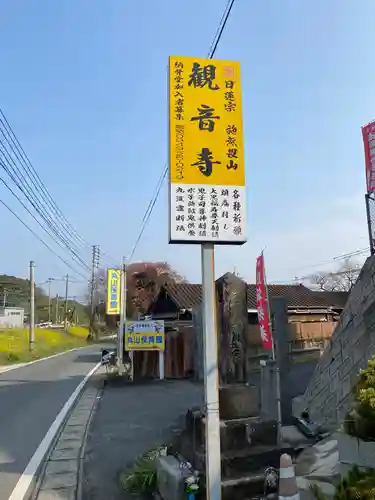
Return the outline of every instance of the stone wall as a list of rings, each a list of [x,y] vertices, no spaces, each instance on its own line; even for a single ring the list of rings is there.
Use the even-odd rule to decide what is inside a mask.
[[[352,290],[345,308],[334,331],[330,342],[321,357],[303,397],[298,400],[294,406],[294,413],[300,413],[304,408],[308,408],[310,416],[315,422],[327,425],[329,427],[336,427],[344,419],[351,402],[351,390],[357,379],[360,369],[366,367],[368,361],[375,352],[375,256],[367,259],[362,269],[356,284]]]

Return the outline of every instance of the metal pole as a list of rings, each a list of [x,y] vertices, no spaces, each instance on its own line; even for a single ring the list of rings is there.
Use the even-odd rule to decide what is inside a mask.
[[[278,444],[280,444],[282,439],[282,424],[281,401],[280,378],[280,370],[277,358],[276,357],[274,336],[272,319],[271,314],[269,297],[267,281],[266,276],[266,272],[264,256],[263,250],[262,252],[264,269],[264,279],[266,291],[267,303],[268,314],[269,320],[269,327],[272,334],[272,360],[274,361],[274,365],[276,369],[276,394],[277,416],[277,420],[278,434],[277,436],[278,440]]]
[[[121,270],[120,279],[120,287],[121,285],[120,294],[120,318],[118,334],[118,351],[117,355],[118,357],[119,375],[123,375],[124,365],[124,330],[126,322],[125,318],[126,314],[126,268],[125,261],[123,258],[123,265]]]
[[[220,435],[219,396],[218,369],[217,327],[216,308],[215,278],[214,269],[214,244],[202,244],[201,249],[202,279],[203,332],[205,396],[206,418],[206,431],[205,435],[206,457],[206,482],[207,498],[211,500],[221,500],[221,468]]]
[[[370,255],[374,255],[375,253],[374,239],[373,234],[373,230],[371,222],[370,201],[371,197],[371,193],[366,193],[365,196],[366,209],[367,221],[368,231],[369,237]]]
[[[164,351],[159,351],[158,355],[159,359],[159,378],[160,380],[164,380],[165,376],[165,362]]]
[[[68,297],[69,279],[68,274],[66,274],[66,280],[65,295],[64,314],[64,330],[66,334],[68,330]]]
[[[33,344],[35,340],[35,334],[34,330],[35,326],[35,287],[34,266],[34,262],[30,260],[30,304],[29,327],[29,347],[31,351]]]
[[[48,321],[51,322],[51,283],[52,279],[50,277],[48,280]]]

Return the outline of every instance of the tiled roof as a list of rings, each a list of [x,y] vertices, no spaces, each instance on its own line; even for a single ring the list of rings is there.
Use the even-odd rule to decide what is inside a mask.
[[[177,284],[165,284],[163,287],[168,294],[176,305],[181,309],[189,309],[194,307],[200,304],[202,297],[202,288],[200,284],[181,283]]]
[[[317,295],[316,296],[324,298],[332,307],[340,308],[344,308],[348,299],[350,292],[348,291],[316,291],[318,292],[313,292]]]
[[[326,308],[331,305],[325,298],[321,297],[308,288],[300,284],[294,285],[275,285],[269,284],[268,287],[269,298],[284,297],[287,303],[287,307],[292,308]],[[248,292],[247,303],[249,309],[255,309],[256,305],[255,284],[250,284],[248,287]]]
[[[268,285],[270,299],[274,297],[286,297],[288,308],[329,308],[332,304],[326,298],[302,285]],[[177,306],[182,309],[188,309],[193,308],[201,303],[202,295],[201,284],[179,283],[181,284],[166,284],[162,286]],[[248,284],[247,303],[249,309],[256,309],[255,296],[255,284]]]

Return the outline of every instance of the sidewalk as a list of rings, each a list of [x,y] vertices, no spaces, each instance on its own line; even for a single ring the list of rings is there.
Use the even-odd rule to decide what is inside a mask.
[[[126,500],[128,495],[119,488],[119,475],[127,464],[133,461],[139,454],[170,440],[174,429],[182,429],[184,422],[184,417],[188,408],[192,406],[201,405],[203,398],[203,386],[184,380],[175,381],[156,381],[147,383],[131,385],[121,385],[110,383],[104,387],[102,395],[91,423],[87,438],[83,470],[82,500]]]

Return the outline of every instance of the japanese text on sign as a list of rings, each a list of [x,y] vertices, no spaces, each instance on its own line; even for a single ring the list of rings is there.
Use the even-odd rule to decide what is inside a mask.
[[[267,287],[265,280],[264,259],[263,254],[256,258],[256,307],[258,315],[258,321],[264,349],[271,350],[273,346],[272,335],[270,324],[269,310],[268,306]]]
[[[245,180],[242,123],[242,105],[239,63],[183,57],[170,57],[170,237],[171,241],[181,242],[186,241],[196,242],[209,241],[217,243],[242,243],[246,242],[245,229]]]
[[[108,269],[107,274],[107,296],[106,313],[109,315],[120,315],[120,302],[121,280],[121,271],[114,269]]]
[[[164,321],[139,321],[137,322],[127,322],[125,333],[125,348],[127,351],[142,350],[153,350],[164,351],[165,347]]]

